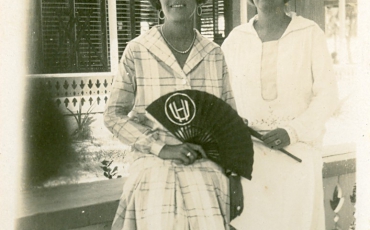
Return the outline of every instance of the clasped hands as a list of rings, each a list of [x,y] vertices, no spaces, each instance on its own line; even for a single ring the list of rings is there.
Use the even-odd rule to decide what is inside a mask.
[[[264,144],[273,149],[281,149],[289,145],[290,143],[290,138],[286,130],[281,128],[276,128],[278,129],[275,129],[262,136],[261,139],[264,143]]]
[[[204,150],[200,145],[189,143],[184,143],[177,145],[165,145],[160,152],[158,156],[162,159],[176,160],[185,165],[189,165],[194,163],[198,158],[200,153],[203,158],[207,158],[206,154]],[[264,144],[273,149],[282,149],[290,144],[290,139],[288,134],[286,130],[281,128],[277,128],[260,137]]]
[[[193,164],[198,158],[199,153],[203,158],[207,158],[206,154],[202,147],[199,145],[194,144],[190,143],[182,143],[184,144],[174,145],[165,145],[161,150],[158,156],[162,159],[175,160],[176,160],[185,165],[188,165]]]

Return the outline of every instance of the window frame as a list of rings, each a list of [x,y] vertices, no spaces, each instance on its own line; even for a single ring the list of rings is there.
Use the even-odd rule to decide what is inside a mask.
[[[117,25],[117,17],[115,16],[112,17],[111,15],[116,15],[116,0],[108,0],[108,6],[109,36],[110,52],[109,56],[110,64],[110,71],[102,72],[87,72],[65,73],[56,73],[28,74],[27,76],[30,78],[58,78],[56,77],[62,78],[85,77],[95,77],[99,76],[104,77],[115,75],[118,69],[119,60],[118,53],[118,48]]]

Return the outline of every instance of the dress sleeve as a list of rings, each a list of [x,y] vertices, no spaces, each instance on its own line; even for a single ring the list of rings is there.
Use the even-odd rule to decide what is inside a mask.
[[[110,96],[104,114],[104,122],[107,128],[122,142],[136,149],[141,152],[148,153],[152,153],[158,155],[164,145],[165,144],[158,139],[158,133],[136,116],[136,115],[133,111],[135,104],[136,86],[135,75],[135,62],[132,50],[130,44],[126,48],[119,64],[119,69],[114,79]]]
[[[309,142],[313,141],[320,137],[324,133],[325,122],[330,118],[337,107],[338,103],[338,95],[337,84],[333,70],[332,61],[327,48],[324,32],[316,25],[313,30],[311,61],[311,69],[313,82],[312,89],[312,96],[308,108],[295,119],[290,122],[289,126],[294,129],[298,141]]]

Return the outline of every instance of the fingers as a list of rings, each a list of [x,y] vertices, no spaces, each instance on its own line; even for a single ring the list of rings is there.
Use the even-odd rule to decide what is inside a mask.
[[[289,145],[290,143],[290,139],[288,133],[283,129],[279,128],[274,130],[266,134],[261,138],[264,143],[269,147],[273,149],[280,149],[285,147]]]
[[[190,143],[184,143],[184,149],[186,153],[185,154],[186,157],[189,158],[189,163],[187,164],[191,164],[195,162],[195,160],[197,160],[199,153],[204,157],[206,158],[206,154],[202,147],[199,145],[194,144]],[[182,154],[184,155],[184,153],[182,150]]]
[[[198,153],[199,153],[201,154],[203,158],[207,158],[206,152],[204,150],[200,145],[193,144],[191,143],[187,143],[188,147],[189,146]]]
[[[186,153],[182,153],[182,155],[183,155],[188,159],[187,163],[188,162],[187,164],[191,164],[196,160],[197,156],[197,153],[192,149],[190,147]]]
[[[264,141],[265,144],[270,147],[274,149],[279,149],[284,147],[288,145],[288,138],[286,137],[280,137],[280,139],[277,135],[276,137],[271,139],[272,138],[268,139],[270,141]]]
[[[179,158],[180,158],[184,165],[189,165],[193,163],[194,163],[197,158],[198,154],[197,150],[194,148],[199,149],[195,146],[192,147],[189,143],[184,143],[179,146],[177,153]]]
[[[267,144],[268,144],[275,141],[275,140],[279,138],[279,137],[276,133],[272,134],[268,133],[267,134],[261,137],[262,141]]]
[[[261,137],[261,140],[265,141],[266,139],[270,138],[275,135],[277,134],[274,132],[273,131],[275,130],[271,131],[267,133]]]
[[[190,158],[186,155],[190,152],[188,147],[186,145],[182,144],[178,145],[165,145],[160,152],[158,156],[163,159],[178,160],[182,162],[183,164],[187,165],[191,163],[192,163],[192,159],[190,155]]]
[[[275,142],[275,147],[274,145],[273,149],[279,149],[283,148],[283,147],[285,144],[285,142],[280,142],[283,144],[278,144],[277,146]]]
[[[178,159],[182,161],[181,162],[185,165],[188,165],[192,163],[190,158],[186,156],[186,153],[178,153]]]
[[[175,145],[165,145],[162,149],[158,156],[163,159],[165,159],[180,160],[184,165],[188,165],[194,163],[197,159],[199,154],[206,158],[206,154],[202,147],[199,145],[188,143],[183,143],[185,144]]]
[[[271,148],[274,148],[278,145],[275,142],[278,140],[282,141],[281,140],[278,135],[276,131],[277,130],[273,130],[269,132],[261,137],[261,139],[265,144]],[[280,142],[279,144],[281,144]]]

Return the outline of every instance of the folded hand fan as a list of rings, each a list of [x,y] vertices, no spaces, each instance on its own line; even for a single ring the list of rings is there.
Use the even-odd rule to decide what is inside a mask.
[[[294,155],[287,151],[283,148],[282,149],[278,149],[276,150],[280,151],[300,163],[302,162],[302,160]],[[248,127],[250,134],[256,138],[262,141],[262,136],[264,136],[254,130],[252,128]]]
[[[194,90],[183,90],[167,94],[159,98],[150,104],[147,108],[147,112],[176,137],[181,141],[201,145],[205,151],[208,158],[226,169],[230,170],[248,179],[251,179],[252,168],[253,164],[253,145],[249,131],[243,120],[231,106],[217,97],[206,92]]]

